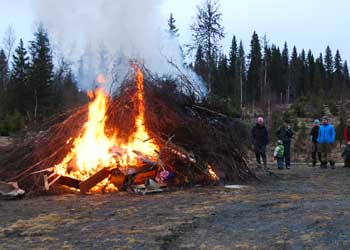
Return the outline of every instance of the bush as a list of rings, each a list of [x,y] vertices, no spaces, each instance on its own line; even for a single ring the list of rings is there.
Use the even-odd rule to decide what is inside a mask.
[[[10,133],[17,132],[24,128],[25,123],[24,118],[19,112],[16,112],[12,114],[6,116],[4,120],[0,122],[0,134],[3,135],[7,135]]]
[[[294,110],[296,116],[298,117],[305,118],[306,116],[306,106],[308,101],[306,97],[301,97],[292,105],[292,109]]]

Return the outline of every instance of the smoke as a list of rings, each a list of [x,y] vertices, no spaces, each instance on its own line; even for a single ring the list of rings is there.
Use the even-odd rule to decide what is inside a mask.
[[[205,92],[204,86],[199,78],[194,73],[183,66],[183,59],[177,38],[171,35],[166,30],[167,19],[161,15],[161,10],[164,0],[61,0],[34,0],[34,7],[39,19],[44,25],[57,43],[63,56],[73,62],[76,69],[80,87],[84,89],[92,89],[95,76],[99,73],[104,73],[109,81],[117,85],[121,82],[129,67],[127,63],[129,59],[136,59],[144,63],[151,72],[160,75],[178,75],[178,71],[166,61],[172,60],[193,82],[198,91]]]

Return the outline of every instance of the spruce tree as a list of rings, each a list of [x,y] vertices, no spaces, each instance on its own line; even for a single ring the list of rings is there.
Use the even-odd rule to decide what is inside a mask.
[[[329,46],[327,46],[325,53],[324,61],[325,67],[325,86],[327,93],[331,94],[331,90],[334,90],[333,82],[334,64],[333,59],[332,52]]]
[[[314,85],[315,64],[315,60],[313,54],[311,50],[309,50],[307,56],[307,62],[308,76],[308,80],[310,84],[310,89],[311,93],[314,93],[315,86]]]
[[[262,81],[261,76],[262,62],[262,58],[261,47],[259,37],[255,31],[254,31],[251,42],[250,46],[251,48],[249,56],[250,63],[249,61],[248,76],[248,88],[251,92],[246,94],[248,94],[248,100],[251,104],[256,105],[260,100],[261,99],[260,92]]]
[[[233,36],[232,42],[229,54],[229,74],[230,82],[228,90],[229,91],[229,95],[233,97],[231,98],[235,98],[239,92],[239,86],[238,67],[239,67],[238,62],[238,48],[237,41],[235,36]]]
[[[0,118],[4,116],[6,108],[7,100],[6,96],[7,88],[9,77],[9,73],[7,57],[3,49],[1,49],[0,52],[0,101],[1,99],[0,106]]]
[[[31,104],[32,114],[35,121],[44,119],[53,113],[53,95],[54,95],[52,83],[53,83],[53,71],[52,54],[49,40],[48,35],[42,25],[40,25],[34,35],[35,39],[34,41],[30,42],[30,46],[31,62],[29,73],[29,88],[31,92],[32,100]]]
[[[281,92],[284,93],[285,97],[287,97],[287,90],[289,86],[289,51],[288,46],[286,41],[284,44],[284,45],[282,53],[282,71],[283,83],[282,85],[284,88],[285,89]]]
[[[11,80],[10,87],[11,105],[12,111],[17,111],[24,115],[31,111],[28,108],[28,103],[30,103],[31,97],[28,88],[29,61],[29,57],[23,43],[21,38],[19,45],[15,51],[13,58]]]
[[[201,46],[198,46],[195,58],[194,69],[195,72],[204,79],[206,79],[208,69],[209,70],[205,61],[203,51]]]
[[[287,102],[291,102],[292,100],[296,98],[297,86],[298,81],[299,77],[299,66],[298,53],[296,48],[294,45],[292,52],[290,62],[290,83],[287,89]]]
[[[238,52],[237,67],[239,80],[240,90],[240,107],[242,108],[244,104],[245,98],[245,93],[248,91],[245,91],[246,87],[246,67],[245,52],[242,40],[241,39],[239,46]]]
[[[178,29],[176,25],[176,21],[173,15],[173,13],[170,13],[170,15],[168,21],[168,29],[171,35],[178,36]]]

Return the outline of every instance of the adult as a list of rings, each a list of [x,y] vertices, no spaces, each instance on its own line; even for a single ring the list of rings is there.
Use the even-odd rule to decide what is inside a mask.
[[[312,143],[311,153],[312,159],[312,165],[315,166],[316,166],[317,161],[317,157],[318,155],[318,159],[321,163],[321,153],[320,153],[317,140],[318,140],[318,135],[320,126],[320,122],[317,118],[313,123],[313,127],[310,133],[310,135]]]
[[[321,153],[321,168],[327,168],[327,166],[328,162],[329,162],[332,169],[336,168],[335,167],[335,162],[333,158],[332,152],[336,133],[334,127],[330,122],[328,117],[324,116],[322,119],[322,124],[320,127],[318,137],[318,142]]]
[[[279,140],[281,140],[283,143],[285,151],[285,161],[286,169],[289,169],[290,167],[290,161],[291,149],[290,151],[291,146],[291,142],[293,138],[294,134],[292,129],[290,125],[289,125],[286,120],[278,130],[277,130],[276,134]]]
[[[252,128],[251,133],[251,141],[256,158],[257,167],[261,169],[261,159],[262,159],[264,166],[265,169],[267,169],[266,147],[268,145],[269,141],[268,131],[267,130],[264,123],[264,119],[261,117],[256,118],[256,123],[254,127]]]
[[[350,119],[347,119],[346,123],[346,127],[344,128],[343,133],[345,144],[350,141]]]

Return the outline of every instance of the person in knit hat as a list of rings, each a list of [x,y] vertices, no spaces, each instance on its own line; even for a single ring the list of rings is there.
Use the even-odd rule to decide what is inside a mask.
[[[262,159],[265,169],[267,169],[266,148],[269,142],[269,139],[268,132],[265,126],[263,117],[259,117],[256,119],[256,123],[254,127],[252,128],[251,133],[251,139],[252,147],[255,153],[257,166],[259,168],[261,168],[261,159]]]
[[[350,167],[350,142],[349,140],[346,144],[346,145],[342,154],[342,156],[344,160],[344,167],[348,167],[346,168]]]
[[[321,163],[321,154],[319,150],[318,142],[317,142],[320,125],[320,122],[317,118],[315,121],[314,119],[313,127],[310,133],[310,137],[312,142],[312,145],[311,154],[313,162],[312,161],[313,166],[316,166],[317,161],[317,157],[318,155],[318,159]]]
[[[277,165],[278,169],[283,169],[284,167],[284,147],[283,142],[282,140],[278,140],[277,143],[277,145],[274,151],[274,153],[273,155],[275,160],[277,160]]]
[[[290,168],[291,156],[291,142],[293,138],[294,134],[294,133],[291,127],[287,121],[284,121],[282,126],[280,127],[276,133],[278,139],[283,141],[285,156],[285,163],[286,169],[289,169]]]

